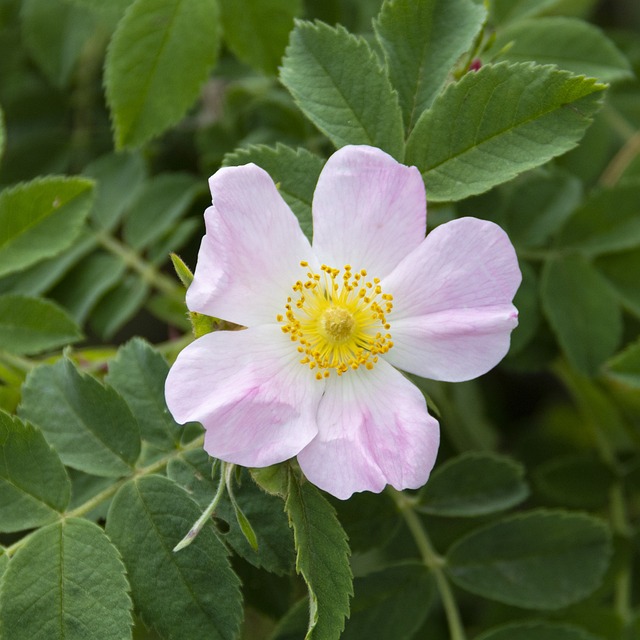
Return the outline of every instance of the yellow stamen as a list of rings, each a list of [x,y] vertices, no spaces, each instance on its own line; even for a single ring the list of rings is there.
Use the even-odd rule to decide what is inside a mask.
[[[386,353],[393,345],[390,333],[386,332],[390,327],[386,317],[393,308],[392,295],[382,293],[379,277],[367,281],[367,272],[364,268],[353,272],[351,265],[345,265],[342,270],[325,265],[320,266],[320,274],[313,272],[305,260],[299,263],[305,269],[306,281],[298,280],[292,286],[294,295],[287,298],[285,313],[275,316],[285,334],[289,334],[292,341],[298,342],[297,351],[302,356],[300,363],[316,370],[314,378],[321,380],[330,376],[330,371],[334,370],[339,377],[350,369],[357,370],[361,365],[370,371],[378,361],[378,355]]]

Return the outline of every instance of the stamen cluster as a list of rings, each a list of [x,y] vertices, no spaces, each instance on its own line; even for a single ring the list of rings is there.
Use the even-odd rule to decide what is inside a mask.
[[[367,279],[367,270],[353,271],[351,265],[345,265],[342,270],[322,264],[320,274],[313,272],[306,261],[301,261],[300,266],[308,269],[305,280],[299,280],[292,286],[293,294],[287,298],[285,313],[277,315],[277,321],[282,323],[282,331],[290,335],[292,341],[300,343],[297,348],[302,357],[300,362],[313,370],[317,368],[316,376],[318,380],[329,377],[331,368],[340,376],[350,369],[356,370],[361,366],[371,370],[378,361],[378,356],[390,350],[393,346],[386,317],[393,309],[392,296],[382,292],[379,278]]]

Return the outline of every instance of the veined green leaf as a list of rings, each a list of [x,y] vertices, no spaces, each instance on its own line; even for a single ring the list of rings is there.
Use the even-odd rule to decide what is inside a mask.
[[[119,349],[117,355],[109,364],[109,373],[104,380],[118,391],[126,401],[139,424],[141,437],[162,449],[173,449],[179,440],[182,428],[174,421],[167,408],[164,396],[164,384],[169,368],[164,358],[141,338],[135,338]]]
[[[579,255],[571,254],[549,260],[544,267],[541,285],[541,296],[543,308],[560,345],[573,365],[580,371],[588,375],[595,374],[603,362],[612,355],[619,343],[622,336],[622,319],[621,310],[615,295],[605,280],[586,259]]]
[[[126,640],[131,638],[131,600],[128,593],[129,588],[119,554],[100,527],[85,520],[70,518],[48,526],[34,533],[21,547],[10,561],[5,573],[0,594],[0,637],[13,640]],[[32,574],[37,566],[37,580]]]
[[[345,534],[335,516],[334,510],[315,487],[307,482],[302,482],[290,471],[286,504],[286,508],[294,534],[297,554],[296,569],[303,577],[309,589],[310,607],[310,617],[306,640],[338,640],[344,627],[344,620],[349,614],[349,599],[353,592],[351,571],[348,560],[349,550]]]
[[[106,531],[121,552],[131,584],[136,608],[146,623],[158,630],[161,637],[176,640],[193,640],[198,637],[214,640],[233,640],[237,639],[242,613],[242,605],[238,579],[231,569],[224,545],[219,541],[208,524],[190,545],[177,553],[172,550],[200,516],[200,510],[184,490],[167,478],[156,476],[144,476],[127,482],[116,494],[108,514]]]
[[[52,302],[44,299],[14,294],[0,295],[0,348],[12,353],[21,354],[34,354],[81,340],[82,335],[78,326],[65,310]]]
[[[479,595],[519,607],[545,610],[558,609],[583,599],[598,587],[608,565],[611,552],[611,537],[608,529],[600,520],[586,515],[561,511],[548,511],[540,510],[510,517],[477,530],[455,543],[446,554],[446,570],[457,585]]]
[[[114,389],[100,384],[94,377],[80,374],[70,360],[62,359],[55,364],[39,366],[30,373],[25,383],[20,414],[40,427],[49,443],[53,445],[65,464],[91,474],[109,477],[129,474],[140,452],[140,438],[138,425],[125,401]]]
[[[105,69],[106,96],[113,116],[116,147],[139,146],[176,123],[193,103],[217,60],[220,36],[218,3],[210,0],[136,0],[121,20],[109,46]]]
[[[21,270],[43,259],[57,255],[71,245],[78,235],[91,206],[94,185],[92,181],[80,178],[48,177],[21,184],[4,190],[0,195],[0,275]]]
[[[468,453],[452,459],[435,470],[426,486],[420,492],[418,511],[441,516],[460,516],[464,517],[484,515],[509,508],[523,501],[529,494],[528,486],[524,480],[524,467],[510,458],[489,453]]]
[[[540,66],[528,63],[513,64],[501,63],[497,65],[486,65],[476,72],[469,72],[458,82],[449,86],[420,118],[407,142],[406,162],[417,166],[422,171],[429,201],[456,201],[484,191],[573,148],[591,122],[591,117],[600,106],[599,94],[606,87],[592,79],[575,76],[551,66]]]
[[[40,431],[28,423],[24,422],[0,410],[0,530],[4,532],[18,531],[37,527],[52,521],[66,508],[70,497],[70,482],[66,472],[57,454],[47,443]]]
[[[491,7],[492,17],[494,21],[500,24],[514,22],[528,18],[563,12],[563,8],[568,9],[573,6],[577,12],[581,9],[586,10],[595,3],[595,0],[492,0]]]
[[[252,162],[267,171],[278,186],[279,191],[299,220],[302,230],[308,238],[312,240],[312,203],[314,190],[324,163],[323,159],[301,148],[295,150],[284,145],[279,144],[274,148],[261,145],[252,146],[234,152],[225,156],[223,166],[243,165]]]
[[[287,44],[289,33],[294,27],[294,18],[300,15],[302,10],[302,0],[220,0],[225,43],[239,58],[256,69],[275,75]]]
[[[600,82],[615,82],[633,77],[629,61],[598,28],[582,20],[562,17],[546,17],[519,21],[499,32],[490,49],[483,53],[483,59],[492,60],[502,51],[505,52],[496,59],[505,59],[515,62],[531,61],[540,64],[554,64],[561,68],[576,74],[597,78]]]
[[[386,0],[374,24],[376,35],[384,51],[391,83],[398,92],[406,130],[410,131],[424,110],[428,108],[440,91],[460,56],[469,50],[486,17],[486,11],[483,6],[468,0],[450,0],[443,2],[436,0]]]
[[[402,115],[397,96],[371,48],[364,39],[353,35],[340,26],[334,28],[322,23],[313,23],[298,21],[292,33],[281,70],[280,78],[307,117],[338,147],[350,144],[366,144],[378,147],[401,160],[404,153]]]

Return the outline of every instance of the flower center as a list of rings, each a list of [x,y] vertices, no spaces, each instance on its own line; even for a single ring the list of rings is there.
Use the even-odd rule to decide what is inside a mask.
[[[300,266],[307,269],[306,280],[299,280],[292,286],[293,294],[286,299],[285,314],[277,315],[277,321],[282,324],[282,331],[290,335],[292,341],[299,343],[297,349],[302,356],[300,362],[312,369],[317,369],[316,378],[320,380],[329,376],[332,369],[340,376],[350,369],[358,369],[361,365],[370,370],[377,363],[379,354],[385,354],[393,345],[386,316],[392,309],[392,295],[383,293],[377,277],[368,281],[366,270],[352,271],[351,265],[345,265],[342,271],[325,265],[321,266],[321,275],[312,271],[304,260]]]

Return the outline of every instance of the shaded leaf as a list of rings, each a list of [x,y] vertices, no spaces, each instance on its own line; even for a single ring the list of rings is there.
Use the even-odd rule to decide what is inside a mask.
[[[482,596],[519,607],[535,609],[558,609],[583,599],[599,586],[608,564],[611,553],[610,532],[600,520],[583,514],[540,510],[503,519],[473,532],[454,544],[446,554],[447,572],[458,586]]]
[[[422,113],[430,105],[441,90],[461,55],[469,50],[486,17],[486,11],[483,7],[468,0],[441,2],[437,0],[388,0],[383,3],[379,16],[374,23],[375,32],[384,52],[391,83],[398,92],[407,131],[411,130]]]
[[[479,516],[507,509],[518,504],[527,498],[529,493],[528,487],[524,479],[524,468],[514,460],[505,456],[480,452],[464,454],[448,461],[433,472],[428,482],[420,492],[418,510],[432,515],[460,517]]]
[[[135,605],[146,624],[155,628],[162,637],[183,640],[205,637],[214,640],[234,640],[237,636],[242,613],[238,578],[231,569],[225,548],[208,525],[188,547],[176,553],[172,550],[200,516],[200,510],[182,489],[167,478],[153,475],[131,480],[122,487],[115,496],[108,514],[106,531],[121,552],[131,584]]]
[[[125,401],[110,387],[101,385],[94,377],[80,374],[70,360],[62,359],[55,364],[39,366],[30,373],[24,385],[20,415],[39,426],[50,444],[54,446],[64,464],[98,476],[120,476],[130,473],[140,451],[140,438],[138,425]]]
[[[605,87],[594,80],[575,76],[551,66],[539,66],[528,63],[512,64],[503,63],[495,65],[486,65],[476,72],[467,73],[460,81],[449,86],[422,115],[407,142],[406,162],[417,166],[422,171],[429,201],[456,201],[484,191],[573,148],[591,122],[591,117],[600,106],[600,94]]]
[[[535,622],[528,622],[511,624],[503,626],[487,631],[476,638],[476,640],[600,640],[599,638],[578,627],[558,623],[537,621]]]
[[[633,76],[630,65],[626,58],[604,34],[600,29],[582,20],[562,17],[545,17],[519,21],[497,32],[497,36],[491,47],[483,53],[483,59],[492,60],[501,50],[505,52],[497,59],[507,59],[514,62],[532,61],[541,64],[554,64],[561,68],[576,74],[589,76],[608,83],[627,79]]]
[[[340,637],[343,640],[361,640],[365,638],[374,638],[378,640],[395,640],[412,638],[426,618],[435,596],[435,590],[432,577],[424,565],[419,563],[408,563],[387,567],[354,580],[354,595],[350,616]]]
[[[35,354],[81,340],[82,335],[77,325],[67,312],[53,302],[43,299],[14,294],[0,295],[0,348],[12,353],[21,354]]]
[[[93,192],[93,182],[87,179],[55,177],[53,176],[34,180],[5,189],[0,195],[0,275],[21,270],[43,259],[57,255],[72,244],[80,232],[82,224],[90,209]]]
[[[181,119],[197,97],[217,59],[220,39],[218,4],[209,0],[136,0],[120,21],[110,43],[105,64],[105,80],[107,100],[113,115],[116,147],[138,146],[161,133]]]
[[[288,40],[289,32],[293,29],[295,17],[300,15],[302,8],[301,0],[221,0],[220,5],[224,39],[230,50],[240,59],[253,67],[266,73],[276,75]]]
[[[97,22],[92,13],[82,8],[61,0],[25,0],[22,10],[22,26],[25,44],[30,53],[52,84],[60,88],[67,86],[84,47],[94,32]]]
[[[560,345],[573,365],[580,371],[588,375],[594,375],[601,365],[615,350],[622,336],[622,322],[621,311],[615,296],[608,284],[584,257],[577,255],[565,255],[549,260],[544,267],[541,284],[541,295],[543,308]]]
[[[206,184],[185,173],[166,173],[156,176],[139,191],[124,222],[123,234],[125,242],[135,249],[140,250],[144,249],[162,237],[186,212],[196,197],[205,190]]]
[[[610,285],[624,307],[636,316],[640,316],[640,288],[638,284],[638,273],[640,273],[640,248],[627,251],[601,256],[594,261],[594,265]]]
[[[128,594],[128,585],[119,555],[101,528],[85,520],[70,518],[48,526],[34,533],[16,553],[6,569],[0,594],[0,636],[12,640],[33,640],[40,637],[49,640],[125,640],[131,637],[131,601]],[[37,579],[33,579],[32,568],[37,566]]]
[[[609,375],[635,388],[640,388],[640,339],[634,343],[630,345],[623,351],[607,362],[606,366],[606,370]]]
[[[366,144],[380,148],[401,160],[404,152],[402,115],[397,96],[371,48],[364,39],[353,35],[342,27],[332,28],[325,24],[298,21],[292,32],[280,73],[281,80],[307,117],[338,147],[350,144]]]
[[[66,508],[70,497],[70,483],[66,472],[57,454],[47,443],[40,431],[31,425],[0,411],[0,531],[11,532],[37,527],[52,521]]]
[[[576,249],[588,255],[596,255],[640,247],[640,182],[634,181],[603,190],[590,197],[566,222],[557,238],[557,246],[566,249]]]

